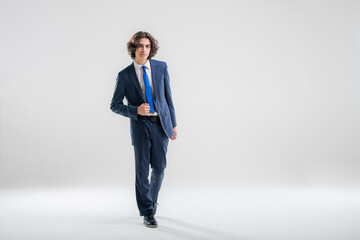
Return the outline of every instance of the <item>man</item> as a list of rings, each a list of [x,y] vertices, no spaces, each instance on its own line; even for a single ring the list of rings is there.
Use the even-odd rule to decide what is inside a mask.
[[[156,39],[149,33],[140,31],[135,34],[127,44],[128,53],[134,61],[127,67],[118,74],[115,90],[110,107],[112,111],[119,114],[130,118],[131,137],[135,155],[136,181],[136,199],[138,208],[141,216],[144,216],[144,224],[148,227],[157,227],[157,222],[154,216],[156,212],[158,195],[164,176],[164,170],[166,166],[166,156],[169,139],[175,140],[177,136],[175,112],[169,82],[169,77],[166,63],[151,59],[156,54],[159,47]],[[148,179],[149,173],[149,164],[152,168],[150,182],[150,184]],[[125,96],[127,102],[126,106],[123,102]]]

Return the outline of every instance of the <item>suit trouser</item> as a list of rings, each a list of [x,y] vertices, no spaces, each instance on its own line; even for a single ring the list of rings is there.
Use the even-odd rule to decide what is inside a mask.
[[[153,206],[157,201],[164,175],[164,170],[166,167],[166,154],[169,140],[162,128],[161,124],[159,120],[154,122],[147,120],[145,122],[145,134],[141,145],[134,146],[135,158],[136,182],[135,181],[136,189],[136,199],[138,208],[141,216],[145,216],[151,214],[153,211]],[[149,174],[149,165],[152,168],[150,182],[148,178]]]

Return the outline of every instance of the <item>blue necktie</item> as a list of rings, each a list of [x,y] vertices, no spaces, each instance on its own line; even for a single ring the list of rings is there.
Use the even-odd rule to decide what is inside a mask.
[[[147,102],[149,104],[150,108],[150,112],[155,112],[153,100],[151,87],[150,84],[149,79],[146,72],[146,66],[142,66],[143,71],[143,75],[145,90]]]

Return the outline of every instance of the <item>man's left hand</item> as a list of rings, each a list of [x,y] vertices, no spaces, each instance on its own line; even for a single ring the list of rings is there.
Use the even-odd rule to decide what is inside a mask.
[[[171,139],[171,140],[175,140],[177,137],[177,132],[176,128],[173,128],[174,135]]]

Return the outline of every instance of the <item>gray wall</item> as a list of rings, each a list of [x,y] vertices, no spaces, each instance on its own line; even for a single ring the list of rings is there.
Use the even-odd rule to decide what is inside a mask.
[[[3,186],[12,185],[58,186],[67,185],[132,185],[134,181],[134,157],[130,141],[129,120],[111,112],[109,108],[117,73],[132,62],[126,51],[126,43],[136,31],[145,30],[153,34],[160,42],[160,50],[155,58],[168,63],[178,122],[178,139],[169,145],[166,184],[295,184],[311,186],[358,186],[360,182],[360,97],[360,2],[354,1],[121,1],[2,1],[0,8],[1,41],[0,48],[0,182]]]

